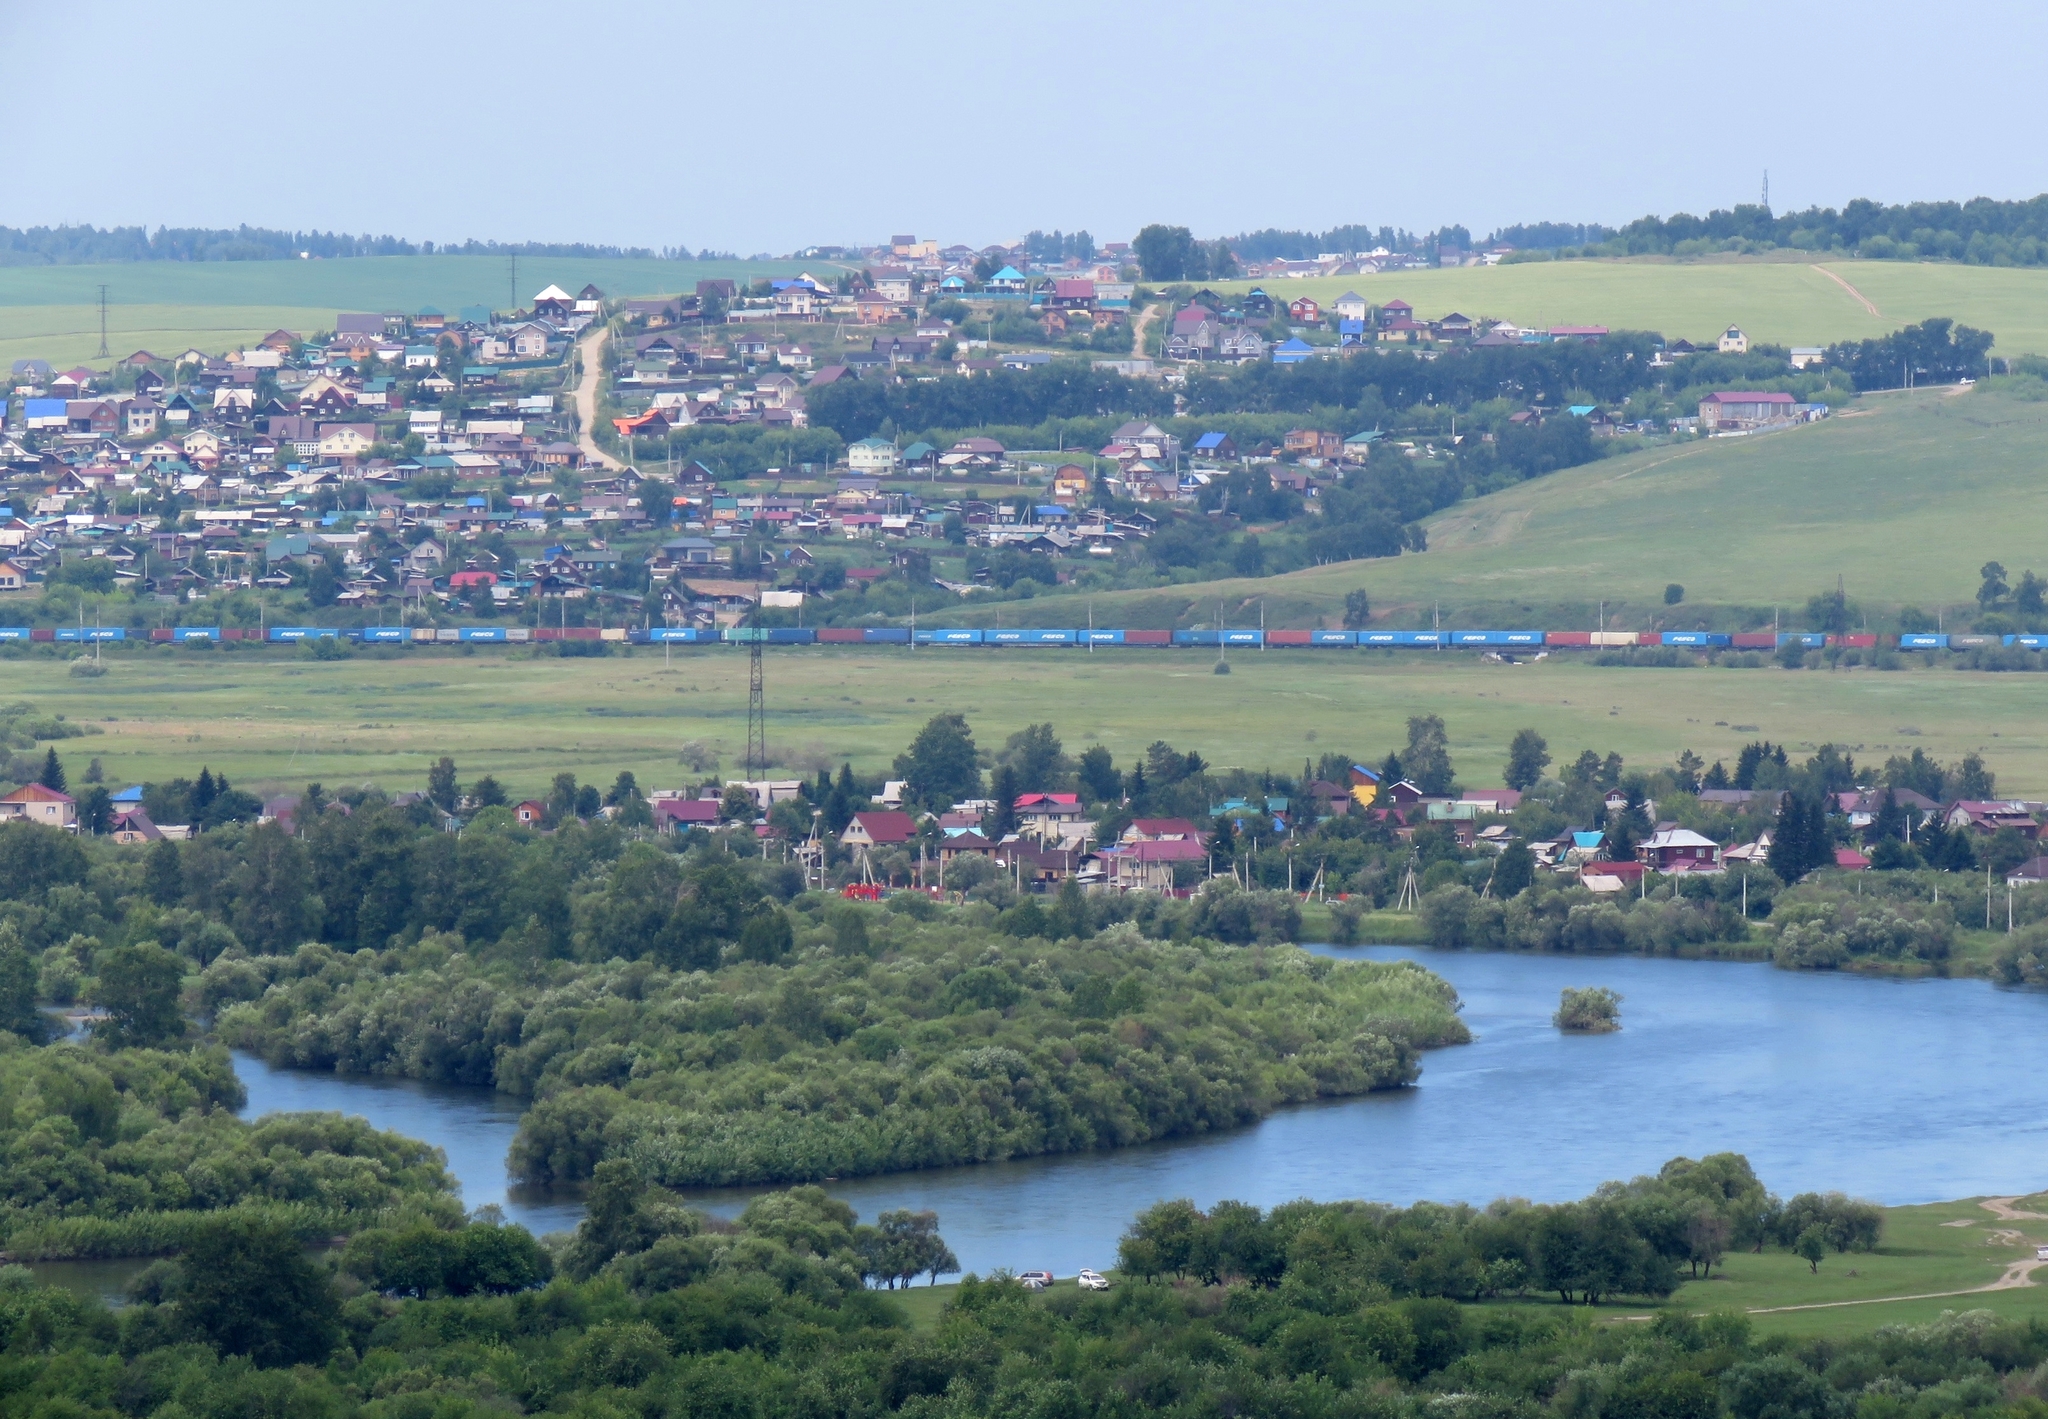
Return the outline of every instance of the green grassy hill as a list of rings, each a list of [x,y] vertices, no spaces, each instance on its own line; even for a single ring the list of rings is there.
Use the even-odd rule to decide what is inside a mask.
[[[1219,599],[1232,625],[1256,625],[1261,598],[1270,626],[1337,625],[1346,592],[1364,587],[1380,625],[1426,626],[1439,605],[1447,628],[1592,628],[1604,599],[1612,627],[1729,627],[1733,608],[1792,610],[1842,578],[1851,598],[1879,618],[1904,605],[1974,609],[1977,569],[1989,559],[2048,572],[2048,505],[2037,494],[2048,406],[1997,394],[1944,390],[1873,395],[1822,424],[1751,438],[1709,440],[1627,454],[1535,480],[1448,509],[1427,523],[1429,552],[1321,567],[1281,576],[1107,594],[1054,596],[999,608],[1004,624],[1063,625],[1093,624],[1139,626],[1214,624]],[[1662,590],[1673,581],[1686,587],[1686,604],[1666,609]],[[965,624],[991,624],[997,607],[956,612]]]
[[[39,357],[62,363],[92,359],[99,343],[98,286],[109,286],[108,346],[117,359],[141,346],[168,358],[193,345],[212,353],[287,327],[303,334],[330,327],[337,311],[413,310],[432,304],[451,314],[466,304],[508,308],[513,295],[507,258],[496,256],[433,255],[294,262],[156,262],[0,268],[0,360]],[[573,292],[593,281],[610,296],[670,294],[692,290],[697,280],[796,274],[800,263],[520,257],[516,298],[522,303],[551,282]]]
[[[1417,318],[1435,318],[1455,310],[1476,318],[1509,319],[1531,328],[1578,323],[1658,331],[1672,338],[1713,339],[1732,322],[1756,340],[1787,345],[1817,345],[1872,337],[1933,316],[1947,316],[1996,334],[2002,355],[2048,351],[2048,269],[1873,261],[1743,260],[1640,260],[1555,262],[1259,283],[1277,298],[1313,297],[1325,306],[1349,289],[1378,304],[1398,297],[1415,306]],[[1248,291],[1252,282],[1231,282],[1218,289]]]

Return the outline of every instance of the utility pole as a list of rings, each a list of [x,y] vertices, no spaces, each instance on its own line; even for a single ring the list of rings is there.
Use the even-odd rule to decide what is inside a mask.
[[[515,252],[508,254],[508,285],[509,311],[516,312],[518,308],[517,292],[517,256]]]
[[[749,695],[746,760],[746,771],[749,779],[757,781],[765,778],[767,763],[763,669],[763,645],[764,629],[756,625],[750,628]]]
[[[103,283],[98,286],[98,299],[100,334],[100,339],[97,358],[110,358],[110,351],[108,341],[108,298],[109,286]]]

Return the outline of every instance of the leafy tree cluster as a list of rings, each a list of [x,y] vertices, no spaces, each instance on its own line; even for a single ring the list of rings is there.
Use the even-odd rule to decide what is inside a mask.
[[[1173,399],[1156,383],[1094,370],[1082,359],[1060,359],[1028,371],[998,371],[969,378],[947,375],[931,381],[841,380],[808,396],[812,426],[827,427],[849,442],[888,430],[974,429],[987,424],[1037,424],[1049,419],[1074,419],[1116,415],[1162,417],[1175,413]]]
[[[903,1412],[943,1419],[1009,1414],[1262,1413],[1396,1419],[1427,1413],[1524,1419],[1547,1413],[1698,1419],[1831,1419],[1850,1413],[1962,1414],[1997,1419],[2033,1414],[2048,1325],[1979,1311],[1797,1346],[1753,1336],[1745,1316],[1670,1308],[1643,1325],[1590,1325],[1582,1312],[1536,1301],[1665,1295],[1681,1275],[1710,1271],[1731,1247],[1778,1245],[1794,1225],[1802,1255],[1875,1243],[1869,1210],[1833,1194],[1776,1202],[1738,1155],[1671,1161],[1656,1176],[1609,1184],[1579,1203],[1466,1207],[1296,1203],[1275,1209],[1166,1202],[1137,1218],[1123,1240],[1124,1273],[1109,1294],[1029,1293],[1002,1276],[968,1279],[924,1329],[874,1284],[892,1278],[889,1241],[936,1230],[915,1215],[864,1222],[813,1187],[759,1197],[730,1223],[692,1211],[616,1162],[593,1184],[590,1213],[544,1285],[443,1285],[433,1269],[388,1278],[361,1261],[399,1262],[389,1240],[346,1253],[338,1275],[279,1229],[229,1222],[209,1229],[174,1263],[144,1275],[120,1313],[12,1270],[0,1274],[0,1320],[14,1401],[26,1411],[144,1418],[160,1413],[285,1413],[331,1419],[422,1413],[462,1417],[520,1409],[762,1419]]]
[[[1143,279],[1155,282],[1230,280],[1238,275],[1238,259],[1227,240],[1202,241],[1195,238],[1187,227],[1153,224],[1141,229],[1131,243],[1132,254],[1138,259]]]
[[[1713,210],[1702,218],[1680,212],[1669,217],[1645,216],[1614,230],[1593,225],[1582,229],[1576,240],[1560,240],[1575,230],[1568,223],[1504,228],[1494,238],[1527,249],[1566,247],[1583,256],[1699,253],[1712,250],[1787,247],[1801,250],[1851,252],[1866,259],[1947,260],[1986,265],[2038,265],[2048,261],[2048,195],[2019,200],[1972,199],[1966,202],[1941,201],[1886,204],[1859,198],[1838,209],[1819,207],[1779,214],[1757,203]]]
[[[1349,1317],[1349,1339],[1367,1352],[1383,1349],[1378,1330],[1400,1331],[1424,1314],[1450,1324],[1451,1311],[1374,1308],[1374,1298],[1433,1298],[1446,1301],[1553,1292],[1567,1305],[1627,1295],[1662,1297],[1676,1289],[1683,1276],[1710,1275],[1731,1246],[1761,1248],[1823,1217],[1834,1224],[1845,1245],[1874,1246],[1882,1210],[1839,1197],[1801,1196],[1788,1206],[1769,1194],[1741,1155],[1719,1154],[1700,1159],[1674,1158],[1655,1176],[1605,1186],[1591,1199],[1552,1206],[1500,1201],[1485,1209],[1424,1203],[1404,1209],[1349,1203],[1292,1202],[1267,1214],[1239,1202],[1223,1202],[1205,1215],[1185,1200],[1163,1202],[1139,1215],[1120,1247],[1120,1265],[1128,1274],[1280,1289],[1328,1316]]]
[[[68,1042],[33,1048],[16,1044],[0,1055],[0,1245],[15,1254],[57,1256],[145,1255],[181,1248],[211,1219],[225,1215],[261,1217],[309,1239],[349,1231],[403,1211],[428,1223],[460,1216],[453,1184],[436,1149],[334,1114],[274,1114],[250,1124],[233,1116],[244,1097],[225,1050],[102,1049]]]
[[[1849,375],[1859,390],[1893,389],[1912,384],[1943,384],[1987,374],[1986,357],[1994,342],[1993,334],[1937,317],[1874,339],[1841,343],[1828,349],[1828,365]]]
[[[935,921],[806,896],[795,913],[773,909],[789,944],[773,954],[751,952],[747,936],[710,972],[618,957],[538,973],[431,938],[409,952],[341,954],[311,945],[288,957],[217,961],[204,976],[207,996],[248,1000],[222,1009],[220,1036],[283,1064],[495,1085],[536,1099],[514,1146],[514,1167],[534,1181],[585,1177],[606,1157],[629,1158],[652,1180],[675,1184],[798,1180],[1113,1146],[1249,1121],[1284,1103],[1398,1086],[1416,1077],[1416,1050],[1466,1037],[1443,982],[1410,964],[1320,962],[1290,948],[1260,958],[1207,941],[1153,942],[1132,924],[1071,937],[1073,907],[1019,906],[1035,921],[1000,920],[982,906]],[[603,910],[634,914],[646,879],[615,873]]]
[[[1924,900],[1912,891],[1886,892],[1876,883],[1867,895],[1831,886],[1814,885],[1778,899],[1767,930],[1775,937],[1773,959],[1779,966],[1795,969],[1832,969],[1863,961],[1937,964],[1948,958],[1954,946],[1956,926],[1952,903]]]
[[[1650,955],[1748,955],[1749,928],[1738,905],[1741,882],[1727,877],[1661,885],[1654,894],[1619,899],[1598,896],[1570,879],[1544,874],[1534,876],[1526,889],[1503,900],[1500,894],[1479,895],[1472,887],[1452,882],[1425,894],[1419,916],[1432,944],[1445,949],[1516,950],[1594,954],[1620,952]],[[1761,905],[1762,892],[1751,892],[1753,912]]]

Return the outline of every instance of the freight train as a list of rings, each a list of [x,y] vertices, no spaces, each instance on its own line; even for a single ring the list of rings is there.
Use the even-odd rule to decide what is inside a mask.
[[[1472,650],[1497,651],[1603,650],[1665,647],[1706,651],[1774,651],[1790,643],[1805,648],[1873,649],[1881,646],[1911,652],[2009,647],[2048,649],[2048,634],[1903,634],[1792,632],[1449,630],[1132,630],[1089,628],[687,628],[371,627],[356,629],[278,626],[261,629],[184,626],[132,632],[126,627],[0,628],[0,643],[259,641],[282,643],[338,638],[365,645],[490,645],[561,641],[602,641],[641,644],[844,644],[1018,648],[1092,647]]]

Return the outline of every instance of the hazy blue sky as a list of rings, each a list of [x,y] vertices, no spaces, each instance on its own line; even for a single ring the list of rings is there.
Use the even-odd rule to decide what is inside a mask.
[[[2048,188],[2030,104],[2048,31],[2048,6],[2001,3],[1932,8],[1882,0],[1719,4],[1259,3],[815,4],[357,0],[338,6],[0,1],[0,79],[8,158],[0,173],[0,222],[304,227],[434,238],[573,240],[771,251],[906,232],[979,243],[1057,227],[1119,240],[1150,220],[1185,223],[1206,236],[1265,226],[1466,224],[1477,235],[1522,220],[1612,221],[1755,200],[1764,168],[1778,210],[1850,200],[2029,196]]]

